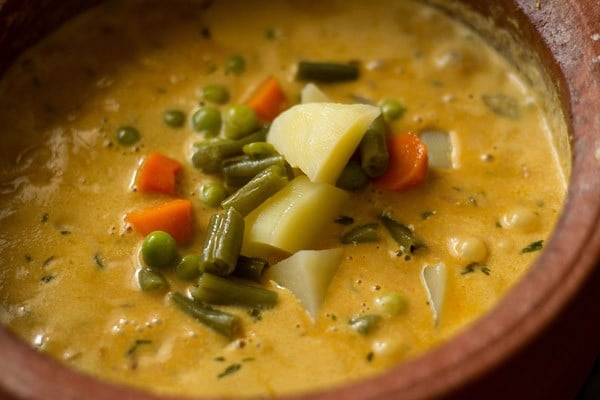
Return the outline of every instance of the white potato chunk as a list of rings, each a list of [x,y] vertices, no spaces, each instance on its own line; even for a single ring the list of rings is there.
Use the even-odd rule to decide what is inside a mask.
[[[245,230],[242,254],[250,256],[264,256],[270,246],[291,253],[305,249],[312,249],[319,241],[320,234],[325,224],[331,223],[338,214],[341,206],[349,197],[348,193],[332,185],[321,183],[311,183],[307,177],[302,175],[297,177],[245,217]]]
[[[422,273],[422,281],[428,296],[429,304],[431,308],[435,326],[438,325],[443,307],[446,288],[447,276],[447,267],[442,263],[438,264],[428,265],[423,268]]]
[[[279,285],[284,287],[293,293],[300,301],[306,309],[314,321],[315,320],[319,309],[325,297],[329,284],[342,260],[343,251],[340,247],[335,249],[319,250],[302,250],[272,266],[268,269],[266,274],[267,278],[274,281]]]
[[[292,166],[298,168],[314,182],[334,184],[357,147],[369,126],[381,112],[377,106],[361,104],[317,103],[307,103],[294,106],[283,112],[273,121],[267,137],[267,142],[271,143],[279,153],[283,155]]]
[[[331,102],[331,99],[314,84],[309,82],[301,91],[301,103],[316,103]]]

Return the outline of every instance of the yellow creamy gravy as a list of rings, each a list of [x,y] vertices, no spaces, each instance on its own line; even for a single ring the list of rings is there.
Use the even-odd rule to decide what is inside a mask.
[[[250,5],[243,1],[218,1],[206,10],[197,2],[110,2],[75,20],[17,60],[0,85],[0,319],[33,346],[74,367],[106,379],[164,392],[210,395],[235,394],[279,394],[317,388],[371,375],[393,364],[410,359],[443,342],[491,308],[524,273],[536,253],[521,253],[529,244],[548,237],[564,197],[564,180],[557,166],[544,117],[533,96],[504,61],[471,32],[429,8],[409,2],[328,1],[308,4],[293,0]],[[449,131],[455,139],[454,170],[430,170],[425,185],[402,193],[359,192],[340,214],[352,216],[359,223],[373,222],[383,209],[392,210],[394,218],[412,227],[429,245],[409,259],[396,256],[397,246],[386,237],[378,243],[344,247],[344,260],[332,282],[318,318],[314,324],[292,294],[267,282],[279,295],[279,303],[255,322],[241,307],[220,307],[243,317],[244,335],[231,343],[169,305],[163,294],[141,293],[135,279],[141,235],[125,228],[124,213],[163,201],[166,197],[133,192],[131,181],[142,157],[154,150],[181,161],[183,167],[177,195],[194,201],[195,237],[181,252],[200,251],[208,218],[214,211],[198,201],[197,186],[209,180],[189,163],[191,143],[202,139],[189,127],[170,129],[161,121],[165,109],[184,109],[189,117],[198,106],[203,85],[223,82],[230,90],[233,103],[241,101],[256,84],[272,73],[281,81],[292,103],[305,83],[293,82],[293,67],[299,59],[335,61],[361,60],[360,81],[320,87],[337,102],[352,103],[359,97],[376,102],[388,98],[402,100],[408,112],[393,125],[393,132],[420,132],[428,128]],[[353,315],[378,312],[375,297],[390,290],[404,294],[409,304],[405,313],[385,318],[376,331],[364,337],[349,328],[347,321]],[[423,266],[443,262],[449,270],[443,313],[436,327],[420,275]],[[464,272],[468,262],[452,255],[448,243],[453,238],[463,239],[471,237],[481,240],[487,248],[486,271]],[[513,119],[495,115],[481,100],[482,94],[501,93],[518,99],[520,117]],[[114,138],[117,127],[134,124],[143,136],[136,147],[121,147]],[[224,74],[224,61],[235,52],[247,59],[247,70],[240,76]],[[339,235],[349,228],[331,223],[323,234],[320,248],[339,247]],[[185,291],[187,286],[167,273],[173,290]],[[242,365],[237,372],[218,378],[232,364]]]

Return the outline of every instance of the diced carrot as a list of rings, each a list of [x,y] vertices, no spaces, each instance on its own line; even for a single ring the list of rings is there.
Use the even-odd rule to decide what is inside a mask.
[[[160,205],[132,212],[125,216],[125,221],[131,224],[140,233],[145,236],[154,231],[159,230],[167,232],[179,243],[185,243],[191,238],[192,232],[192,204],[190,200],[184,199],[174,199]]]
[[[417,185],[423,182],[426,178],[428,166],[428,161],[427,148],[424,142],[417,136],[411,133],[404,133],[391,136],[388,140],[389,163],[388,168],[384,174],[373,181],[374,186],[385,190],[396,191],[400,191]]]
[[[263,81],[251,96],[247,103],[247,105],[253,109],[259,118],[264,121],[270,122],[286,108],[288,103],[287,98],[278,80],[274,76],[270,76],[265,80]]]
[[[140,192],[157,192],[166,194],[171,196],[175,194],[176,177],[181,168],[180,163],[159,153],[155,152],[147,156],[142,163],[138,171],[136,179],[137,187]]]

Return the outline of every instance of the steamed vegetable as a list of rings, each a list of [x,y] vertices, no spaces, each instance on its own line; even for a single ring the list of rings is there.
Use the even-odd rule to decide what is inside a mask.
[[[218,304],[227,305],[231,304],[240,305],[248,307],[271,307],[275,305],[277,301],[277,293],[258,286],[253,286],[237,280],[228,279],[208,273],[203,273],[198,280],[198,284],[192,291],[192,296],[196,299],[211,304]]]
[[[277,151],[285,157],[292,167],[297,167],[309,177],[312,182],[335,183],[339,177],[343,169],[361,141],[368,127],[380,114],[379,108],[375,106],[360,104],[316,103],[295,105],[281,114],[273,121],[266,140],[273,145]]]
[[[427,293],[435,325],[437,326],[439,322],[443,306],[446,287],[447,271],[445,264],[436,264],[434,265],[428,265],[423,268],[421,276],[422,276],[422,282]]]
[[[452,139],[448,132],[429,130],[425,130],[420,135],[420,139],[424,142],[427,147],[428,159],[428,163],[429,167],[447,169],[452,168],[452,154],[453,150]]]
[[[329,83],[337,82],[352,81],[358,79],[360,72],[358,64],[354,63],[315,62],[309,61],[300,61],[297,66],[297,69],[295,79],[299,81],[309,81]]]
[[[287,107],[287,98],[278,80],[274,77],[272,75],[259,85],[246,104],[253,109],[260,120],[270,122]]]
[[[140,192],[157,192],[169,195],[175,195],[176,179],[177,175],[182,168],[179,162],[156,152],[148,155],[143,161],[137,172],[136,181],[137,187]]]
[[[191,238],[192,232],[192,205],[191,201],[183,199],[175,199],[162,204],[145,209],[132,212],[125,216],[125,221],[133,225],[136,230],[145,236],[154,231],[164,231],[171,235],[179,244],[187,242]]]
[[[328,184],[310,182],[306,176],[299,176],[253,211],[246,216],[245,223],[244,243],[242,253],[249,256],[262,256],[268,247],[273,247],[291,253],[299,250],[312,248],[319,242],[319,234],[324,224],[334,220],[338,214],[340,206],[349,196],[346,192]]]
[[[242,216],[238,211],[233,208],[227,208],[224,212],[212,215],[210,219],[204,244],[200,254],[199,267],[201,271],[223,276],[229,275],[234,269],[240,254],[244,229],[244,221]]]
[[[208,327],[230,339],[232,339],[241,329],[241,325],[239,317],[210,307],[200,302],[189,298],[176,292],[169,295],[170,301],[182,311]]]
[[[377,178],[374,182],[375,186],[382,189],[392,191],[401,191],[420,184],[426,179],[428,163],[427,149],[426,145],[416,135],[409,133],[392,135],[388,140],[389,162],[388,168],[384,174]]]
[[[319,250],[305,250],[299,251],[290,257],[272,266],[266,273],[266,277],[289,290],[297,297],[309,313],[313,320],[317,317],[318,311],[325,297],[329,284],[342,260],[343,251],[340,247],[335,249]]]
[[[307,83],[301,91],[301,103],[324,103],[331,102],[331,99],[313,83]]]

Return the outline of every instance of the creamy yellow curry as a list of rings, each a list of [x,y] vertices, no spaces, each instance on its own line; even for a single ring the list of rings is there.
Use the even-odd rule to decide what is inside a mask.
[[[0,83],[0,320],[32,346],[72,367],[103,379],[157,392],[196,395],[281,395],[329,387],[376,374],[440,345],[492,308],[526,271],[551,231],[565,195],[565,181],[551,144],[549,127],[534,95],[509,65],[474,33],[434,9],[408,1],[225,1],[109,1],[75,19],[18,58]],[[361,147],[367,132],[376,128],[385,135],[384,171],[367,174]],[[260,202],[240,207],[236,194],[269,174],[276,176]],[[279,160],[242,177],[225,175],[224,166],[251,164],[270,157]],[[251,279],[233,277],[240,263],[260,263]],[[206,287],[209,278],[232,289],[228,295]],[[236,150],[206,150],[217,145]]]

